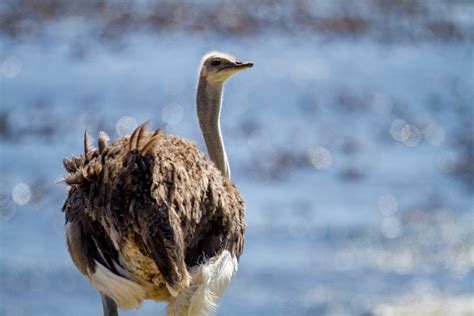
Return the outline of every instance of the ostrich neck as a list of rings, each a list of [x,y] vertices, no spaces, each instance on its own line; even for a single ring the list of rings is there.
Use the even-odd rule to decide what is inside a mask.
[[[220,126],[220,114],[222,99],[223,84],[218,82],[210,82],[201,77],[199,81],[197,95],[197,113],[201,130],[204,138],[210,159],[214,162],[218,169],[228,178],[230,178],[230,170],[226,154]]]

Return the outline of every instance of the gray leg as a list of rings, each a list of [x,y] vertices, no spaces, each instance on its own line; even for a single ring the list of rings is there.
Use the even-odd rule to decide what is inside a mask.
[[[101,293],[102,302],[103,306],[104,316],[118,316],[118,312],[116,303],[110,298],[107,296]]]

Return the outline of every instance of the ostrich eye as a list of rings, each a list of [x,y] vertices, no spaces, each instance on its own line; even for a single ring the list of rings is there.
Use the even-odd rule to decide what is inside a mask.
[[[217,66],[221,65],[221,61],[217,59],[213,59],[215,60],[212,60],[210,64],[212,65],[210,66]]]

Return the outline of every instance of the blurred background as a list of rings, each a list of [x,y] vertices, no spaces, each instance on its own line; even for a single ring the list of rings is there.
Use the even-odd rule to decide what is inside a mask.
[[[101,299],[73,265],[66,251],[62,205],[66,195],[65,185],[54,183],[65,175],[61,161],[65,157],[82,153],[82,134],[86,127],[94,137],[103,129],[114,139],[127,134],[147,118],[155,128],[167,123],[167,132],[191,139],[205,150],[196,119],[194,99],[198,66],[203,53],[217,49],[254,62],[255,67],[234,77],[226,84],[222,122],[233,178],[246,200],[248,226],[246,248],[237,274],[219,308],[218,315],[474,315],[474,208],[473,72],[474,3],[469,0],[201,0],[163,1],[141,0],[95,0],[73,1],[49,0],[2,0],[0,9],[0,315],[100,315]],[[147,301],[140,311],[127,311],[120,315],[163,315],[166,305]]]

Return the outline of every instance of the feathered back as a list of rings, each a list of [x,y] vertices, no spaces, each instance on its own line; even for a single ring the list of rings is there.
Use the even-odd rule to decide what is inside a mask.
[[[69,185],[75,185],[80,188],[86,186],[100,177],[104,166],[104,160],[109,156],[115,156],[119,148],[115,148],[115,153],[108,152],[108,148],[109,137],[105,132],[100,131],[98,141],[98,150],[93,149],[86,129],[84,136],[84,156],[74,157],[63,160],[63,164],[68,173],[64,180]],[[153,150],[159,139],[161,128],[158,129],[151,135],[146,131],[148,122],[141,125],[133,132],[128,141],[128,151],[144,156],[149,155]],[[101,160],[96,160],[99,156],[105,158]],[[121,139],[122,143],[127,139]]]
[[[243,251],[243,234],[245,229],[243,200],[234,186],[195,145],[181,138],[163,134],[159,129],[152,133],[148,132],[144,123],[135,130],[130,137],[124,137],[110,144],[107,135],[103,131],[99,134],[97,150],[92,148],[86,131],[84,138],[84,155],[64,160],[64,167],[69,172],[64,181],[70,186],[69,195],[63,208],[68,222],[77,222],[80,226],[81,232],[99,223],[105,232],[115,232],[111,242],[119,253],[131,243],[139,249],[142,254],[152,258],[167,283],[173,287],[185,280],[188,274],[187,268],[194,266],[206,258],[212,257],[226,248],[238,258]],[[71,254],[77,266],[90,266],[91,259],[84,244],[69,244]],[[73,253],[82,253],[84,258],[74,257]]]

